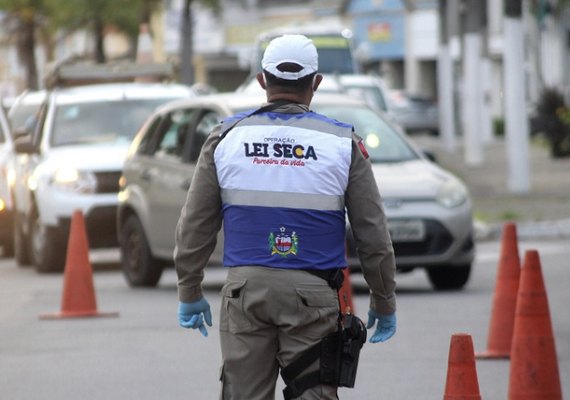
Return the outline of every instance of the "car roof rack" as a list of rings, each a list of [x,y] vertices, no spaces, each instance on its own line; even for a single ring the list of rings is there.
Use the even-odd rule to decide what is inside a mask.
[[[86,85],[100,83],[113,83],[142,81],[147,82],[160,82],[168,80],[173,80],[175,72],[173,64],[167,62],[161,63],[140,63],[120,61],[102,64],[97,64],[90,62],[76,62],[67,60],[49,66],[44,80],[45,88],[50,89],[58,87],[66,87]]]

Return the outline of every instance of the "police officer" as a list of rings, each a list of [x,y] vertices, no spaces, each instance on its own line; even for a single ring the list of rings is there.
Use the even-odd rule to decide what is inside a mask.
[[[216,234],[224,223],[224,265],[229,268],[222,294],[219,329],[223,362],[221,399],[256,400],[274,399],[277,374],[306,350],[337,329],[339,310],[338,294],[326,280],[345,266],[345,209],[348,215],[357,244],[364,276],[370,288],[370,305],[367,328],[375,327],[371,343],[388,340],[396,330],[395,303],[395,259],[378,190],[363,143],[350,126],[310,111],[309,104],[323,77],[318,73],[318,57],[314,43],[303,35],[284,35],[271,41],[263,54],[262,71],[257,78],[267,97],[268,104],[255,111],[230,118],[214,129],[203,147],[176,232],[175,266],[178,277],[179,322],[182,327],[197,329],[205,336],[212,321],[210,307],[201,290],[204,269],[216,243]],[[299,399],[338,399],[335,385],[318,384],[303,391]],[[320,369],[318,360],[306,372]]]

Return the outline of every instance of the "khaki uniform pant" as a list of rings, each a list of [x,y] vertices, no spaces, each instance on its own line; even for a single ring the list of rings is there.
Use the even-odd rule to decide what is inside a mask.
[[[273,400],[275,396],[276,382],[280,368],[286,366],[307,349],[337,329],[337,321],[339,309],[337,292],[329,287],[325,280],[303,271],[244,266],[230,268],[226,282],[222,290],[220,333],[221,348],[223,363],[221,375],[222,387],[221,400]],[[320,385],[307,390],[297,399],[302,400],[322,399],[327,400],[338,399],[336,387]],[[301,375],[319,368],[318,360]]]

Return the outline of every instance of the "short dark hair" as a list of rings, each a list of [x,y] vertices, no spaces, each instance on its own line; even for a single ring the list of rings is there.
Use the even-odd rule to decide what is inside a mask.
[[[314,77],[316,74],[316,72],[303,77],[297,80],[288,80],[279,78],[276,76],[265,70],[263,72],[268,86],[277,86],[283,88],[290,89],[294,91],[301,91],[309,89],[313,82]],[[285,72],[298,72],[303,68],[295,63],[283,63],[278,66],[278,70]]]

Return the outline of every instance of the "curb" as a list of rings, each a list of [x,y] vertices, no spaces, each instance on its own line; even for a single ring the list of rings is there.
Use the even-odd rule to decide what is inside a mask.
[[[517,235],[519,239],[527,240],[548,239],[555,239],[570,238],[570,219],[563,219],[565,220],[516,222],[517,228]],[[486,241],[495,240],[500,239],[503,227],[503,223],[487,223],[480,221],[474,221],[475,233],[475,239],[478,241]]]

